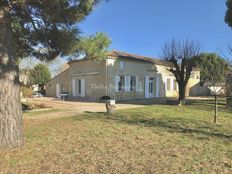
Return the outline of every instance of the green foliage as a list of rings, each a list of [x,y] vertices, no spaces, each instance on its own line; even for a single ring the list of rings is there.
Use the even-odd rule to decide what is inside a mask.
[[[224,83],[225,83],[228,71],[228,64],[224,59],[220,57],[216,54],[212,53],[204,53],[196,57],[197,65],[200,69],[201,73],[201,80],[204,82],[214,86],[217,85],[221,85]]]
[[[230,26],[228,27],[232,27],[232,0],[228,0],[226,1],[227,11],[225,17],[225,22]]]
[[[41,60],[51,60],[55,58],[59,55],[63,56],[71,54],[75,51],[72,46],[76,45],[79,41],[79,30],[77,24],[85,18],[93,9],[93,7],[101,0],[39,0],[41,1],[33,0],[28,1],[24,0],[19,1],[11,0],[2,0],[0,3],[0,12],[3,12],[3,18],[1,18],[5,25],[9,30],[13,39],[14,43],[12,46],[11,51],[16,59],[30,56],[38,58]]]
[[[80,39],[80,43],[78,45],[78,50],[81,50],[76,54],[80,55],[84,54],[85,56],[85,58],[92,59],[103,59],[107,57],[107,50],[109,46],[111,43],[111,41],[105,33],[98,32],[94,35],[91,35],[87,37],[84,37]]]
[[[38,64],[31,70],[30,77],[30,81],[32,84],[45,85],[47,81],[48,82],[50,80],[51,76],[49,69],[46,65],[42,64]]]

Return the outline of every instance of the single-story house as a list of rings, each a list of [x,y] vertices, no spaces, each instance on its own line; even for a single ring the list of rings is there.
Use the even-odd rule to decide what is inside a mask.
[[[75,60],[69,61],[69,68],[53,78],[46,84],[46,95],[50,97],[60,97],[61,94],[68,94],[70,98],[93,100],[97,100],[102,96],[109,96],[113,99],[118,100],[143,99],[149,98],[170,97],[178,97],[178,86],[172,73],[168,71],[170,63],[166,61],[142,56],[117,51],[113,51],[108,54],[107,58],[99,61],[87,59]],[[191,96],[203,95],[199,85],[200,79],[200,71],[196,69],[192,73],[191,77],[187,86],[186,95]]]

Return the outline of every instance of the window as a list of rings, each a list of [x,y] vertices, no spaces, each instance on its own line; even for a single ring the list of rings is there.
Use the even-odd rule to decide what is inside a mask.
[[[60,90],[61,94],[63,90],[63,86],[61,85],[60,85]]]
[[[130,91],[136,91],[136,76],[131,76],[130,81]]]
[[[78,80],[78,85],[79,89],[78,87],[78,93],[81,94],[81,80]]]
[[[125,62],[120,61],[120,70],[123,70],[125,67]]]
[[[177,91],[177,81],[175,80],[173,80],[173,90],[176,91]]]
[[[124,90],[125,78],[124,76],[120,75],[121,76],[117,76],[119,77],[118,82],[118,91],[123,91]]]
[[[167,85],[166,83],[167,87],[166,85],[166,90],[169,90],[170,92],[171,83],[170,79],[167,79]]]
[[[149,79],[149,94],[153,94],[154,86],[154,79],[155,78],[151,77]]]

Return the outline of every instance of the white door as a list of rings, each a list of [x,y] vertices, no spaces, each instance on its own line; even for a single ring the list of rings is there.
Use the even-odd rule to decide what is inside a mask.
[[[60,98],[61,90],[61,85],[60,84],[56,84],[56,97],[59,98]]]
[[[146,76],[145,79],[145,98],[153,98],[154,96],[154,88],[155,90],[154,86],[155,82],[154,84],[154,77],[152,77]]]

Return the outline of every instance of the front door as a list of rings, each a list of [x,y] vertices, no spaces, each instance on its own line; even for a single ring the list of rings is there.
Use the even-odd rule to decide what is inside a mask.
[[[72,85],[73,97],[79,96],[80,97],[85,97],[85,79],[73,79]]]
[[[154,98],[155,96],[155,80],[154,82],[155,78],[153,77],[146,76],[145,79],[145,98]]]

